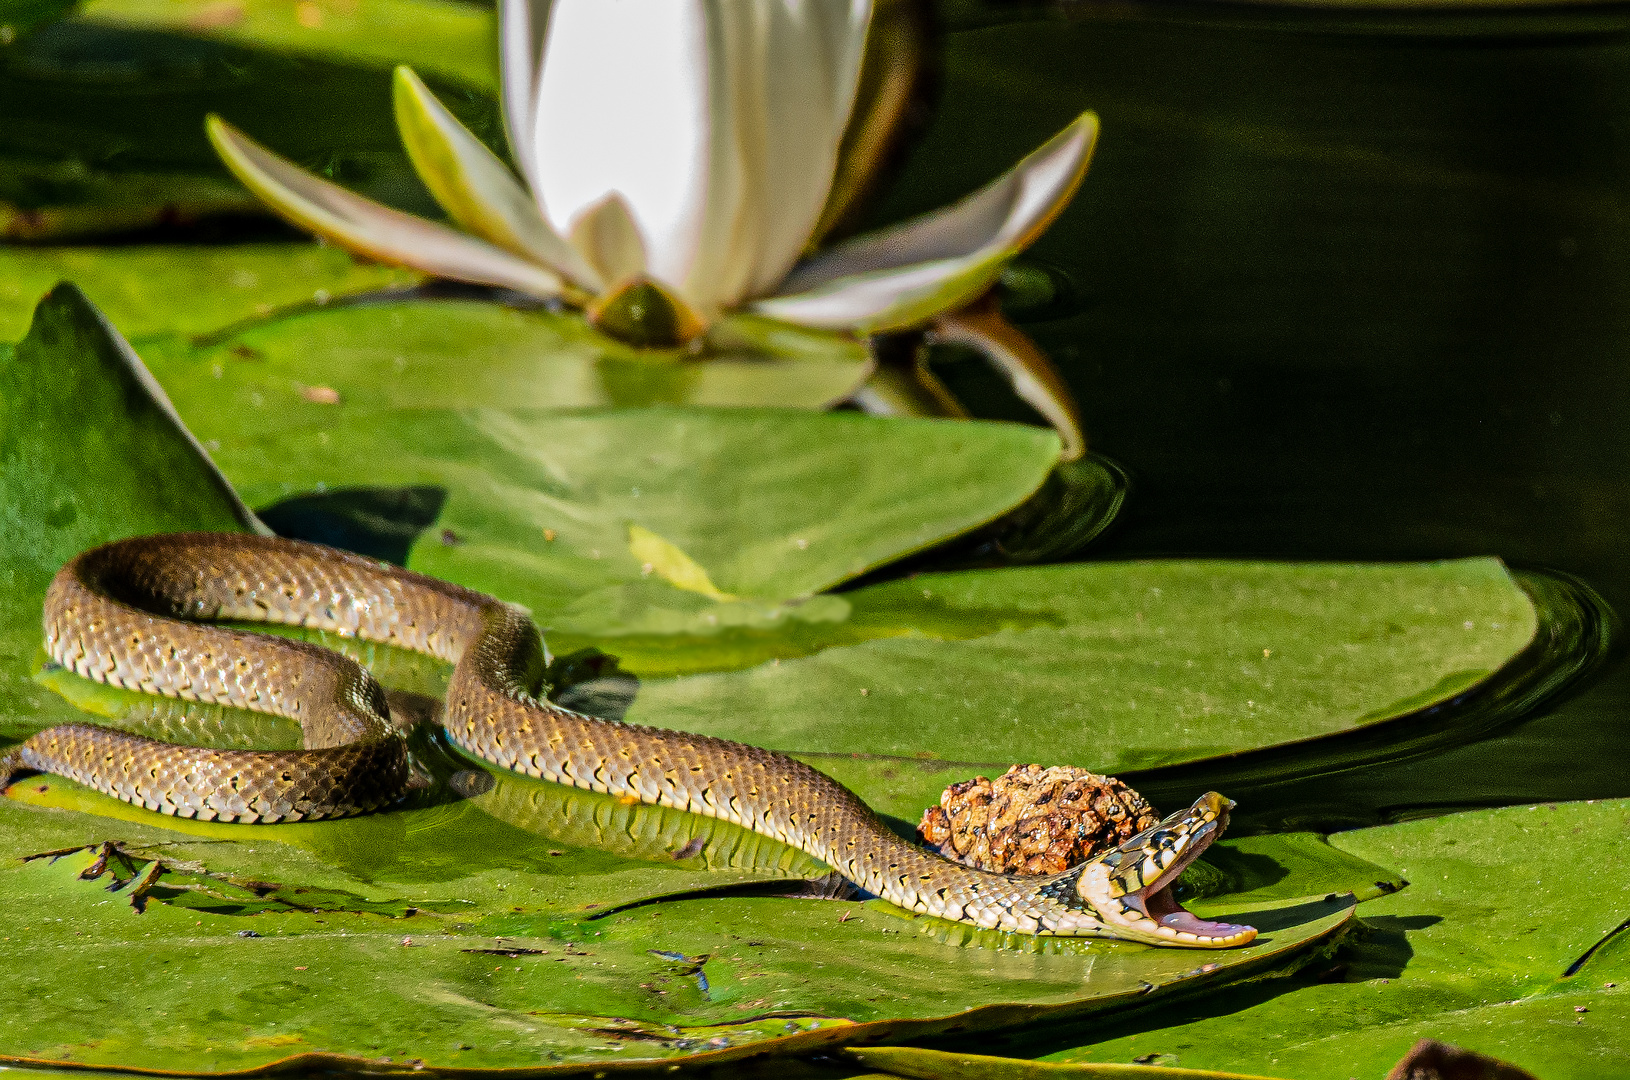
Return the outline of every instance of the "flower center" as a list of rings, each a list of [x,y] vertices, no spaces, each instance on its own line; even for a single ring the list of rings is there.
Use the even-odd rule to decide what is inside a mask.
[[[599,298],[587,308],[586,314],[596,328],[616,339],[640,348],[671,348],[684,344],[699,335],[705,327],[688,305],[648,278],[635,278]]]

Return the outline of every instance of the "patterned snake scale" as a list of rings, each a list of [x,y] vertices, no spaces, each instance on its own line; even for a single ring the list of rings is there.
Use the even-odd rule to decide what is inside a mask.
[[[443,720],[447,737],[468,755],[530,776],[727,820],[791,845],[829,864],[857,886],[907,909],[985,927],[1035,934],[1114,937],[1159,944],[1213,948],[1243,944],[1256,936],[1252,927],[1202,921],[1177,905],[1169,884],[1225,827],[1231,802],[1213,793],[1120,846],[1059,876],[1023,878],[980,871],[943,859],[897,837],[857,796],[815,769],[781,754],[716,738],[598,719],[541,701],[544,655],[539,630],[521,610],[477,592],[347,553],[296,541],[243,535],[181,534],[119,541],[81,554],[63,567],[50,586],[43,615],[47,649],[54,661],[82,676],[126,689],[265,712],[300,722],[306,748],[275,751],[208,749],[170,744],[88,723],[63,724],[38,733],[0,758],[0,788],[21,771],[53,772],[139,806],[170,815],[247,823],[320,819],[378,810],[400,799],[411,777],[405,737],[391,725],[380,685],[353,660],[313,644],[206,624],[211,619],[303,625],[422,652],[454,664]]]

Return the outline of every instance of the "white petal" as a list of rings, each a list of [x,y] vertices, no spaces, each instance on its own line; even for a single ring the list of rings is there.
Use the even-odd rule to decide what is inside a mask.
[[[646,274],[647,262],[640,233],[624,200],[615,192],[579,215],[573,227],[571,241],[576,250],[594,269],[608,289]]]
[[[538,164],[537,195],[556,230],[569,236],[578,217],[614,191],[622,196],[641,231],[652,276],[671,285],[684,279],[698,242],[708,178],[706,147],[708,66],[702,0],[556,0],[552,6],[537,97],[534,133]]]
[[[981,353],[996,370],[1007,376],[1018,396],[1038,411],[1057,432],[1062,443],[1060,461],[1075,461],[1084,455],[1086,447],[1079,411],[1067,384],[1044,352],[1025,334],[1003,317],[994,298],[936,318],[931,325],[929,341],[963,344]]]
[[[686,291],[726,306],[773,291],[806,248],[830,193],[839,149],[855,100],[873,5],[870,0],[715,0],[707,5],[711,72],[709,152],[711,182],[700,247],[685,284]]]
[[[500,0],[500,57],[503,115],[513,157],[532,191],[538,191],[538,170],[535,137],[538,77],[542,64],[543,46],[553,0]]]
[[[573,248],[546,223],[531,197],[506,166],[441,104],[410,68],[397,67],[394,83],[394,105],[399,131],[416,171],[444,210],[463,229],[531,261],[543,263],[594,293],[604,284]]]
[[[623,196],[643,237],[651,275],[707,313],[771,290],[800,254],[824,207],[845,125],[854,100],[873,0],[553,0],[533,129],[538,162],[536,191],[556,229],[569,234],[576,217],[614,191]]]
[[[548,298],[560,294],[562,280],[551,271],[453,229],[385,207],[309,173],[258,144],[212,114],[205,124],[212,143],[231,170],[252,191],[289,220],[354,252],[384,262],[406,266],[449,279],[500,286]]]
[[[975,298],[992,284],[1007,261],[1034,241],[1069,202],[1086,171],[1098,132],[1097,117],[1088,112],[989,186],[950,207],[896,227],[854,239],[806,261],[787,277],[778,296],[751,305],[763,314],[805,325],[877,332],[914,325]]]

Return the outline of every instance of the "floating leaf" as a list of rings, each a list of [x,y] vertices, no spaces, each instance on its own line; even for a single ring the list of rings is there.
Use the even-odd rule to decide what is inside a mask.
[[[949,782],[1017,762],[1076,765],[1113,773],[1341,733],[1451,700],[1488,677],[1527,647],[1537,630],[1533,605],[1501,565],[1490,559],[1441,563],[1380,565],[1193,562],[1108,563],[920,576],[845,593],[846,619],[777,640],[783,660],[746,669],[645,682],[629,720],[751,741],[798,754],[876,797],[885,789],[889,811],[911,819]],[[625,641],[606,635],[596,641],[638,672],[656,650],[680,647],[637,635]]]
[[[698,596],[646,578],[628,547],[631,523],[677,544],[723,592],[775,602],[805,596],[994,520],[1039,487],[1058,452],[1052,433],[1014,425],[879,420],[857,414],[745,409],[637,409],[608,411],[377,409],[399,385],[418,393],[424,378],[382,379],[373,385],[334,379],[345,403],[337,408],[306,403],[291,384],[244,363],[244,382],[204,384],[185,378],[188,368],[156,356],[155,365],[185,396],[180,408],[220,449],[217,455],[242,491],[259,504],[310,490],[432,485],[448,493],[436,522],[442,530],[417,542],[408,565],[525,603],[545,623],[580,598],[630,585],[660,587],[676,602],[690,605]],[[921,486],[901,461],[932,461],[937,486]]]
[[[240,246],[0,247],[0,341],[22,337],[39,297],[60,281],[72,280],[126,338],[136,342],[165,333],[189,336],[208,335],[296,308],[321,305],[359,293],[398,289],[417,284],[421,278],[405,271],[359,263],[343,251],[310,243],[272,243]]]
[[[1247,997],[1225,993],[1208,1004],[1206,1017],[1153,1013],[1135,1024],[1106,1031],[1090,1045],[1049,1055],[1050,1060],[1126,1061],[1152,1051],[1178,1052],[1183,1066],[1243,1071],[1269,1063],[1285,1076],[1381,1075],[1422,1037],[1432,1037],[1495,1057],[1544,1077],[1562,1080],[1616,1076],[1630,1066],[1630,1046],[1622,1037],[1630,1021],[1630,950],[1625,947],[1622,867],[1630,852],[1630,800],[1482,810],[1334,835],[1333,848],[1385,863],[1413,882],[1408,889],[1364,904],[1361,928],[1337,956],[1335,971],[1314,981],[1289,979]]]
[[[201,434],[229,445],[289,417],[280,407],[296,393],[293,383],[333,387],[349,405],[377,408],[425,409],[474,407],[576,409],[590,406],[672,404],[823,408],[847,396],[872,370],[865,346],[849,337],[780,326],[752,317],[730,318],[715,326],[697,350],[643,350],[624,345],[593,329],[579,313],[517,310],[493,302],[410,300],[296,312],[201,342],[156,342],[143,348],[150,362],[171,384]],[[225,397],[242,411],[223,417],[207,402]],[[373,440],[387,438],[389,422],[375,416]]]
[[[62,1061],[209,1072],[260,1066],[304,1051],[469,1068],[652,1062],[698,1054],[700,1062],[729,1060],[770,1044],[789,1054],[859,1040],[910,1038],[1030,1019],[1053,1022],[1149,1002],[1169,993],[1294,966],[1350,917],[1348,903],[1314,901],[1252,916],[1274,930],[1256,945],[1198,958],[1191,952],[1106,942],[1058,942],[1031,949],[941,941],[941,931],[867,907],[807,901],[745,898],[669,903],[588,920],[559,918],[533,906],[537,872],[487,871],[461,881],[419,886],[416,912],[372,901],[345,907],[345,891],[332,892],[334,907],[280,910],[232,890],[258,891],[222,864],[248,859],[265,871],[276,860],[238,844],[203,845],[204,860],[158,878],[143,914],[123,896],[149,859],[191,854],[199,845],[131,851],[131,869],[113,874],[114,891],[82,878],[98,857],[90,850],[0,865],[0,890],[17,901],[0,910],[0,930],[12,939],[14,957],[4,996],[35,1003],[0,1013],[1,1060]],[[0,802],[0,847],[15,851],[18,815],[39,816],[14,802]],[[58,959],[69,943],[104,974],[92,979]],[[450,888],[467,895],[463,911],[428,902]],[[98,1016],[98,1038],[88,1047],[81,1033],[85,1015]],[[124,990],[134,979],[151,991],[132,1009]]]

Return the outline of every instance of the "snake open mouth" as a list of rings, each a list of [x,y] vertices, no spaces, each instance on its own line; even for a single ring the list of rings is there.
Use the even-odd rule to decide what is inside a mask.
[[[1257,937],[1257,930],[1250,926],[1205,920],[1184,909],[1172,889],[1179,876],[1223,833],[1232,803],[1216,793],[1208,793],[1191,806],[1127,841],[1105,863],[1104,882],[1117,897],[1109,902],[1096,901],[1093,905],[1119,929],[1132,932],[1129,936],[1154,943],[1216,948],[1244,944]]]
[[[1257,930],[1249,926],[1202,919],[1185,909],[1175,896],[1173,887],[1183,872],[1222,833],[1218,822],[1212,822],[1198,832],[1183,856],[1150,885],[1123,898],[1129,904],[1163,927],[1181,934],[1188,934],[1212,944],[1223,945],[1241,944],[1256,938]]]

